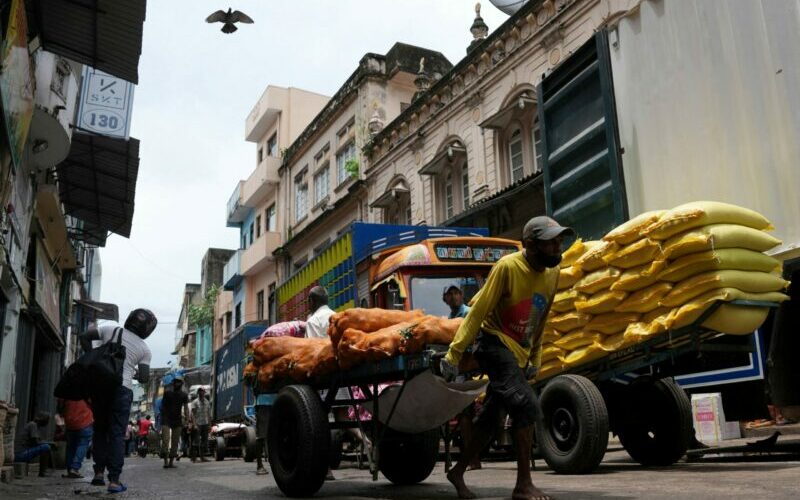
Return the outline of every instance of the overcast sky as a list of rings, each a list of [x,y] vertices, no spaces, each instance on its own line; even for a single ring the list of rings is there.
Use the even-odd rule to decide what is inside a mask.
[[[366,52],[385,53],[397,40],[442,52],[454,65],[462,58],[471,39],[469,28],[474,17],[474,0],[241,0],[232,4],[203,0],[148,1],[139,71],[139,84],[135,91],[131,136],[141,140],[140,162],[133,227],[130,240],[112,234],[101,254],[103,269],[101,300],[118,304],[122,322],[133,307],[151,308],[159,318],[159,326],[148,342],[153,352],[152,366],[166,366],[174,346],[175,324],[180,311],[184,283],[200,283],[201,258],[209,247],[237,248],[238,231],[225,225],[226,203],[238,180],[246,178],[255,166],[256,145],[244,141],[244,121],[267,85],[294,86],[331,96],[354,70]],[[220,32],[221,24],[209,25],[203,21],[212,12],[230,7],[248,13],[256,22],[228,35]],[[481,14],[492,31],[508,17],[484,0]]]

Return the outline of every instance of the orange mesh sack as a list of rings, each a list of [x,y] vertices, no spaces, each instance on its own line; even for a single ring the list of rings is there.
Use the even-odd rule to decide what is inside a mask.
[[[351,308],[339,313],[336,313],[331,316],[328,334],[336,351],[339,340],[345,331],[350,328],[366,332],[374,332],[393,325],[418,319],[424,317],[424,312],[420,310],[406,311],[394,310],[375,308]]]
[[[281,357],[305,346],[312,339],[291,337],[265,337],[260,339],[252,344],[254,360],[257,365],[261,365]]]
[[[397,324],[371,333],[364,332],[351,328],[347,329],[341,339],[337,351],[338,362],[341,369],[347,369],[366,361],[376,361],[399,355],[403,334],[410,334],[410,329],[417,324],[415,321]]]
[[[450,319],[434,316],[426,316],[421,321],[410,328],[400,333],[401,338],[400,352],[404,354],[414,353],[422,351],[426,345],[434,344],[449,345],[453,340],[458,329],[463,321],[463,318],[456,318]]]

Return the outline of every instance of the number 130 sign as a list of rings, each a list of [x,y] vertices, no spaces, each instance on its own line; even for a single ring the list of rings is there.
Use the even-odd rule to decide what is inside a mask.
[[[134,88],[134,84],[89,67],[85,67],[83,73],[83,79],[78,117],[78,127],[100,134],[127,139],[129,138],[130,118]]]

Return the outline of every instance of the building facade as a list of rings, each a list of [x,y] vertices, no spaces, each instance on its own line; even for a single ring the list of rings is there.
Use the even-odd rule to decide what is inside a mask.
[[[90,132],[78,126],[89,72],[131,86],[139,80],[137,72],[146,2],[133,0],[127,9],[111,12],[94,7],[64,3],[41,5],[26,0],[11,0],[0,12],[2,39],[0,50],[0,121],[0,305],[0,400],[19,408],[19,429],[39,411],[55,412],[53,390],[66,364],[78,354],[74,334],[86,328],[91,320],[118,319],[115,305],[99,303],[100,266],[97,248],[103,246],[110,231],[129,238],[138,165],[138,141],[125,133],[113,135],[110,130]],[[108,23],[126,25],[111,38],[97,26]]]

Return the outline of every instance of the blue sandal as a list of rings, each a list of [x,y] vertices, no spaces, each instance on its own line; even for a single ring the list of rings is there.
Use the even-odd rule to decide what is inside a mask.
[[[126,491],[128,489],[127,488],[124,484],[120,483],[118,487],[115,487],[109,486],[107,490],[110,494],[119,493]]]

